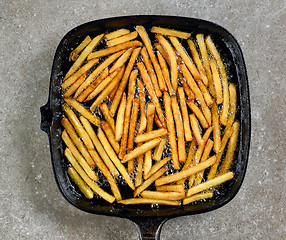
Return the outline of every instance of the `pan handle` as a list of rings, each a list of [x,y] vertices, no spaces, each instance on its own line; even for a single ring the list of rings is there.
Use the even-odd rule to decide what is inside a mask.
[[[49,134],[51,125],[52,123],[52,113],[50,107],[50,102],[48,101],[45,105],[40,108],[41,116],[41,120],[40,129]]]
[[[169,218],[165,217],[161,217],[151,218],[147,217],[145,218],[131,218],[130,220],[135,223],[136,226],[139,232],[140,240],[159,240],[160,238],[161,229],[163,225]]]

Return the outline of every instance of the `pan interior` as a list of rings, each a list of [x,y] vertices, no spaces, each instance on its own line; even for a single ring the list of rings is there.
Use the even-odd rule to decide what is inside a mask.
[[[76,207],[87,212],[108,215],[131,218],[131,217],[160,216],[178,216],[201,213],[215,209],[222,206],[231,200],[235,196],[241,185],[246,171],[250,140],[250,109],[247,74],[243,57],[240,47],[237,42],[231,34],[220,26],[203,20],[188,18],[165,16],[131,16],[127,17],[122,17],[106,19],[90,22],[77,27],[66,34],[60,43],[57,49],[54,60],[50,82],[49,104],[53,115],[49,136],[52,164],[56,181],[59,188],[66,200]],[[235,152],[233,168],[231,170],[236,174],[232,180],[225,183],[217,191],[212,199],[199,202],[185,206],[177,207],[169,206],[143,205],[125,206],[117,204],[110,204],[103,200],[98,198],[91,200],[86,199],[74,186],[70,181],[67,172],[67,162],[65,161],[63,152],[64,146],[60,138],[62,130],[61,122],[62,114],[62,107],[63,102],[61,88],[61,80],[72,64],[68,60],[71,50],[76,46],[88,35],[94,38],[97,34],[106,33],[124,27],[133,30],[135,25],[143,25],[148,31],[153,26],[158,26],[191,32],[194,37],[196,33],[210,34],[222,53],[223,61],[227,64],[230,81],[237,85],[238,93],[238,108],[236,118],[241,124],[237,150]],[[121,185],[121,190],[128,195],[130,194],[127,187]]]

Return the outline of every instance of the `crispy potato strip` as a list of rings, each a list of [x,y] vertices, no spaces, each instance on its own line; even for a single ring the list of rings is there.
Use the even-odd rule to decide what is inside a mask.
[[[131,189],[135,189],[133,182],[127,172],[126,169],[122,163],[121,163],[109,142],[108,141],[104,133],[101,129],[102,128],[98,128],[98,137],[100,140],[103,146],[110,158],[121,174],[124,179]]]
[[[87,57],[99,43],[103,37],[104,35],[105,34],[101,34],[92,39],[92,40],[85,48],[69,70],[65,76],[64,81],[69,77],[75,72],[76,72],[79,67],[83,64]]]
[[[178,155],[178,151],[176,138],[175,125],[173,116],[171,103],[171,99],[168,93],[166,91],[164,94],[164,101],[166,118],[168,133],[169,131],[169,139],[172,157],[174,168],[178,170],[180,167]]]
[[[65,156],[66,156],[68,160],[76,170],[89,187],[96,193],[100,196],[107,201],[111,203],[115,201],[115,197],[111,195],[106,192],[101,188],[91,179],[86,174],[81,168],[77,163],[70,150],[67,148],[65,151]]]
[[[187,197],[191,196],[195,194],[203,191],[208,189],[219,185],[222,183],[232,179],[234,176],[235,175],[231,172],[228,172],[224,174],[220,176],[219,176],[200,184],[189,189],[187,193]]]
[[[129,48],[133,48],[142,46],[142,43],[139,41],[135,40],[133,41],[123,42],[123,43],[110,47],[90,53],[87,58],[89,60],[96,58],[99,58],[104,57]]]
[[[176,37],[184,39],[187,39],[191,37],[191,33],[189,33],[181,31],[171,29],[167,28],[158,27],[154,26],[153,28],[152,26],[151,32],[164,35]]]
[[[216,156],[212,156],[207,160],[191,168],[189,168],[173,174],[171,175],[165,176],[160,178],[155,181],[155,186],[159,186],[167,184],[178,181],[185,178],[197,173],[204,169],[205,169],[214,164],[216,160]]]
[[[133,32],[126,34],[116,38],[111,39],[106,42],[107,46],[110,47],[120,44],[130,41],[136,38],[138,34],[137,31],[133,31]]]
[[[120,37],[129,33],[130,33],[130,30],[122,28],[123,29],[119,29],[115,31],[105,34],[104,38],[107,40],[109,40]]]
[[[76,61],[77,57],[78,59],[78,54],[89,44],[91,40],[90,36],[87,36],[78,46],[78,47],[74,49],[71,53],[69,57],[69,61]]]
[[[237,143],[239,135],[240,122],[235,122],[233,125],[233,132],[229,140],[227,151],[221,166],[220,168],[219,175],[226,173],[230,168],[233,161],[233,158]]]
[[[69,167],[67,171],[68,173],[68,174],[73,181],[79,188],[82,193],[83,193],[86,198],[91,199],[94,197],[94,193],[92,191],[89,187],[82,179],[73,167]]]
[[[160,138],[156,138],[156,139],[151,140],[145,143],[139,147],[135,148],[134,150],[129,153],[125,155],[122,161],[124,163],[129,161],[143,154],[149,150],[150,150],[159,144],[161,139]]]
[[[110,112],[112,116],[114,116],[120,102],[120,100],[127,84],[129,77],[134,65],[137,58],[140,52],[140,48],[136,48],[132,53],[128,63],[121,81],[118,87],[117,93],[115,95],[112,103],[110,108]]]
[[[118,111],[116,122],[115,131],[115,137],[116,141],[120,141],[121,138],[123,133],[124,121],[125,117],[126,101],[126,95],[127,94],[123,93],[120,105]]]

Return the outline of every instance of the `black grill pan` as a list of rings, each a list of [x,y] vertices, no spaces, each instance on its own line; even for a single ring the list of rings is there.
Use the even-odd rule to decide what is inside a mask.
[[[164,222],[171,218],[202,213],[216,209],[228,203],[237,193],[241,185],[245,175],[248,158],[250,142],[250,110],[249,91],[247,74],[242,52],[240,46],[232,35],[225,29],[213,23],[199,19],[171,16],[164,16],[144,15],[142,16],[131,16],[111,18],[88,22],[73,29],[66,34],[59,44],[55,54],[51,75],[50,82],[49,94],[47,103],[41,107],[41,129],[47,133],[49,138],[52,166],[55,178],[60,191],[66,200],[73,205],[78,208],[89,213],[113,216],[130,219],[135,223],[140,232],[140,239],[159,239],[160,231]],[[71,49],[75,48],[87,35],[94,37],[99,34],[112,31],[121,28],[127,28],[133,30],[135,25],[143,25],[148,31],[153,26],[160,26],[193,33],[211,34],[212,38],[220,51],[222,55],[223,61],[228,65],[228,74],[230,78],[229,82],[233,82],[237,85],[238,97],[238,108],[236,117],[240,123],[240,132],[236,153],[235,151],[234,162],[232,169],[235,175],[233,179],[223,184],[219,191],[215,193],[213,198],[205,201],[185,206],[176,207],[170,206],[161,206],[158,208],[148,205],[124,206],[117,204],[110,204],[99,199],[88,200],[81,195],[73,186],[67,174],[67,164],[63,154],[63,144],[60,137],[63,130],[61,124],[63,99],[61,89],[61,83],[64,76],[72,64],[68,60]]]

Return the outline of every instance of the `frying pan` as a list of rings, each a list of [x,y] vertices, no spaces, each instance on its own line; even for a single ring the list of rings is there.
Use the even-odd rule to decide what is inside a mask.
[[[51,74],[48,100],[46,104],[41,107],[41,129],[48,134],[50,149],[52,166],[56,182],[60,191],[66,200],[77,208],[89,213],[120,217],[129,219],[135,223],[139,231],[140,239],[159,239],[161,228],[164,223],[171,218],[202,213],[214,210],[224,205],[234,198],[242,183],[245,175],[248,158],[250,142],[250,106],[248,80],[247,75],[246,68],[241,49],[234,37],[225,29],[215,24],[204,20],[191,18],[168,16],[142,15],[144,16],[131,16],[111,18],[88,22],[73,29],[66,34],[58,45],[55,55]],[[233,165],[231,169],[235,175],[233,179],[223,184],[219,189],[214,192],[214,197],[208,200],[200,201],[189,205],[176,207],[172,206],[134,205],[133,206],[116,204],[110,204],[98,198],[91,200],[86,199],[71,182],[67,174],[67,170],[68,164],[64,157],[63,151],[64,145],[60,137],[62,132],[61,119],[63,115],[61,106],[63,102],[61,87],[61,83],[64,76],[72,64],[68,60],[70,51],[74,48],[88,35],[93,38],[98,34],[115,30],[119,28],[125,28],[133,30],[135,25],[143,25],[148,31],[153,26],[160,26],[184,31],[191,32],[194,37],[196,33],[211,34],[213,40],[221,53],[223,60],[227,67],[229,81],[237,84],[238,98],[238,106],[236,118],[240,123],[240,131],[237,148],[235,153]]]

